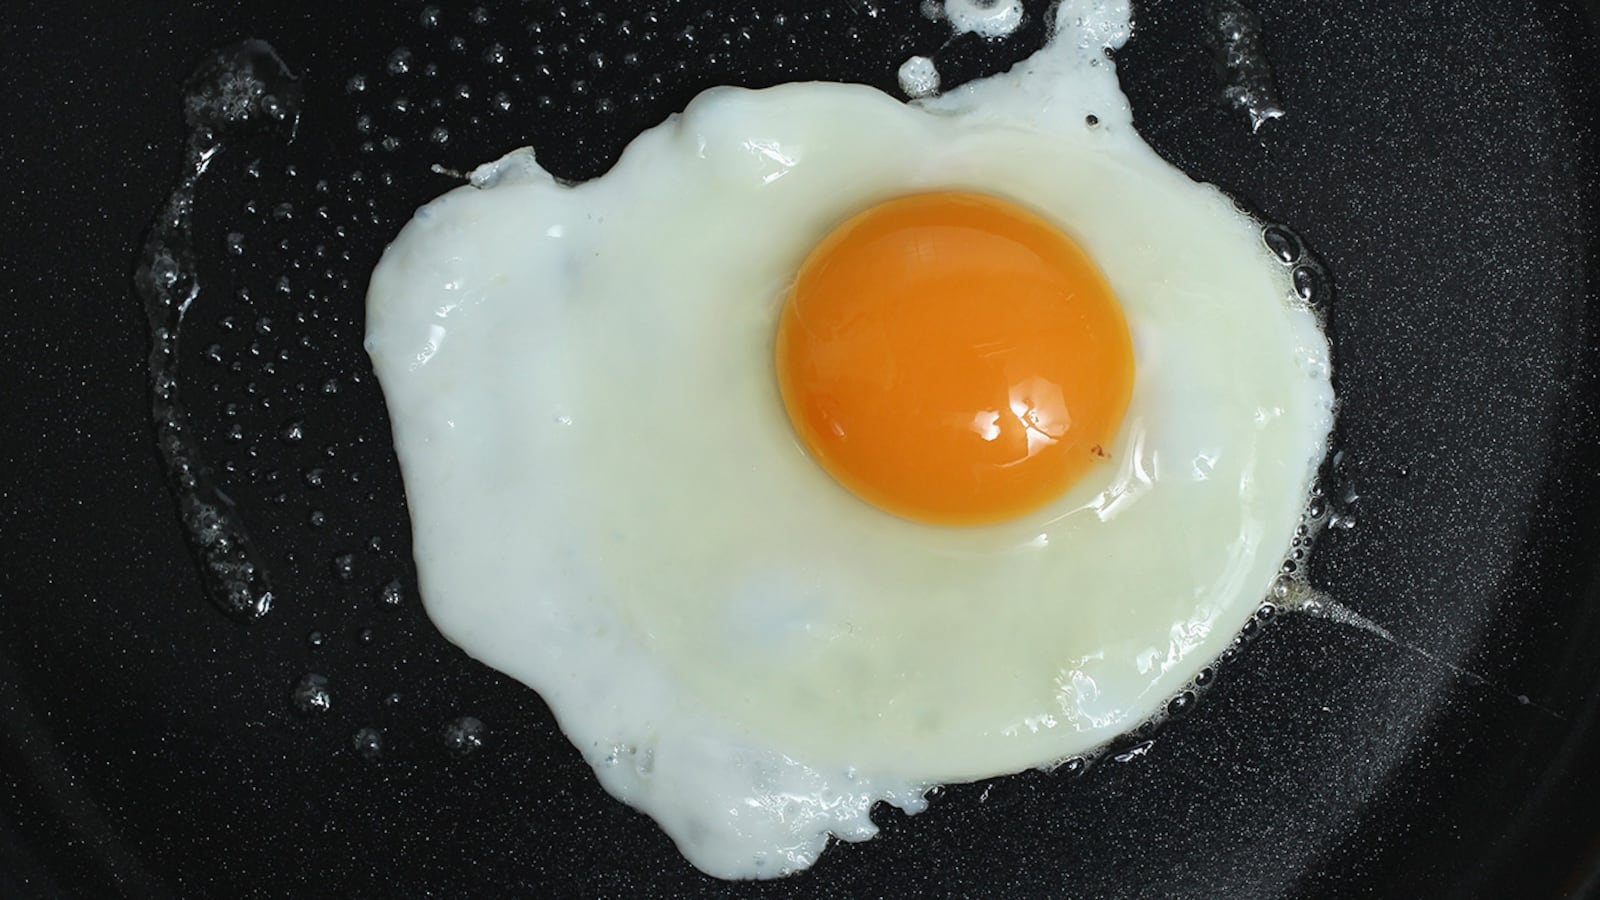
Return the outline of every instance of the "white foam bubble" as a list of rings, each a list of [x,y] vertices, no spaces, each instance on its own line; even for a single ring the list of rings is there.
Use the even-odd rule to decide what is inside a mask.
[[[940,76],[932,60],[923,56],[912,56],[904,62],[898,71],[898,79],[901,90],[910,98],[916,99],[930,96],[938,92],[940,85]]]
[[[942,9],[942,17],[948,21],[954,31],[959,34],[971,33],[986,38],[994,39],[1006,37],[1013,33],[1023,21],[1024,13],[1021,0],[945,0]]]

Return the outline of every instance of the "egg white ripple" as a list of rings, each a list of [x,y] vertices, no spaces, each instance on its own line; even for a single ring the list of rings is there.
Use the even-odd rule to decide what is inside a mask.
[[[574,187],[558,183],[521,149],[419,211],[387,251],[368,288],[367,347],[384,391],[408,497],[421,596],[440,632],[476,658],[537,689],[608,792],[653,817],[695,866],[720,877],[769,877],[811,864],[831,834],[853,841],[875,833],[867,811],[879,799],[915,813],[930,785],[1012,772],[1086,751],[1147,718],[1224,648],[1266,593],[1297,524],[1332,418],[1327,343],[1250,221],[1214,188],[1194,183],[1142,144],[1103,50],[1127,38],[1125,3],[1063,2],[1050,45],[1009,72],[909,106],[861,85],[793,84],[757,91],[717,87],[633,142],[609,174]],[[1110,463],[1042,512],[986,529],[939,529],[896,520],[857,501],[804,455],[787,421],[771,367],[773,332],[786,287],[810,247],[843,218],[882,199],[934,189],[970,189],[1015,200],[1058,224],[1096,259],[1125,308],[1137,355],[1133,401]]]

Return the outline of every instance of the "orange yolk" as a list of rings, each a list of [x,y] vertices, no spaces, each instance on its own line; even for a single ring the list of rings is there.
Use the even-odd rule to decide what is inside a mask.
[[[1014,518],[1051,502],[1108,456],[1130,399],[1133,371],[1131,342],[1123,314],[1109,286],[1090,258],[1067,235],[1035,215],[1006,201],[971,193],[946,192],[901,197],[860,212],[829,234],[806,258],[781,317],[776,345],[776,368],[783,401],[801,441],[828,473],[860,498],[894,515],[935,525],[974,525]]]

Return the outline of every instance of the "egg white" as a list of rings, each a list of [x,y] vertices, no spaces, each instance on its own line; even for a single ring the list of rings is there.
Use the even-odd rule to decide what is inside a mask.
[[[418,212],[385,254],[369,285],[367,346],[386,396],[410,505],[421,594],[436,626],[473,656],[537,689],[609,791],[655,818],[696,866],[722,877],[765,877],[810,864],[831,834],[857,840],[875,832],[866,812],[879,799],[916,812],[929,785],[1017,771],[1088,750],[1152,715],[1223,648],[1265,595],[1296,527],[1332,417],[1327,344],[1252,222],[1215,189],[1192,182],[1140,142],[1103,50],[1127,37],[1125,4],[1063,3],[1051,45],[1010,72],[909,107],[861,85],[793,84],[757,91],[717,87],[633,142],[609,174],[576,187],[556,183],[525,149],[509,155]],[[854,499],[806,456],[787,421],[772,369],[773,335],[786,288],[803,257],[832,226],[871,204],[910,192],[967,189],[1014,200],[1058,224],[1095,258],[1121,302],[1134,340],[1137,372],[1127,420],[1108,463],[1042,512],[979,529],[940,529],[895,519]]]

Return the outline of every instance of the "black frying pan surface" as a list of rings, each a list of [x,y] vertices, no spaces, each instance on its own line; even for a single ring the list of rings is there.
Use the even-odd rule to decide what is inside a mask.
[[[437,28],[419,3],[106,4],[12,0],[0,25],[0,160],[5,162],[0,470],[0,896],[682,896],[1536,897],[1591,892],[1600,837],[1596,705],[1600,674],[1600,158],[1600,48],[1593,9],[1564,3],[1259,2],[1285,115],[1257,132],[1222,102],[1198,3],[1138,2],[1136,36],[1116,58],[1142,134],[1169,160],[1299,230],[1331,270],[1342,464],[1328,476],[1356,527],[1329,531],[1316,549],[1311,581],[1388,633],[1285,614],[1227,665],[1197,707],[1127,762],[1104,761],[1081,777],[1034,773],[945,789],[919,817],[884,811],[877,840],[830,849],[812,871],[781,882],[726,884],[696,873],[649,821],[605,795],[534,693],[468,659],[433,632],[415,597],[406,511],[381,397],[360,347],[365,276],[411,210],[453,184],[429,164],[463,169],[529,142],[552,171],[575,180],[603,173],[629,139],[709,86],[815,78],[867,82],[891,91],[900,61],[937,50],[946,84],[1001,69],[1038,45],[1043,5],[1029,4],[1032,25],[1006,41],[955,40],[906,0],[773,5],[604,2],[441,4]],[[202,450],[250,526],[277,589],[272,612],[244,626],[209,605],[165,487],[148,417],[145,322],[130,283],[139,238],[174,180],[183,142],[180,83],[207,50],[250,37],[268,40],[301,77],[304,107],[294,141],[239,141],[218,156],[197,197],[196,240],[206,287],[184,327],[181,390]],[[298,714],[290,693],[307,672],[327,677],[331,710]],[[482,747],[452,751],[443,730],[465,715],[483,722]],[[354,747],[361,728],[382,735],[374,758]]]

